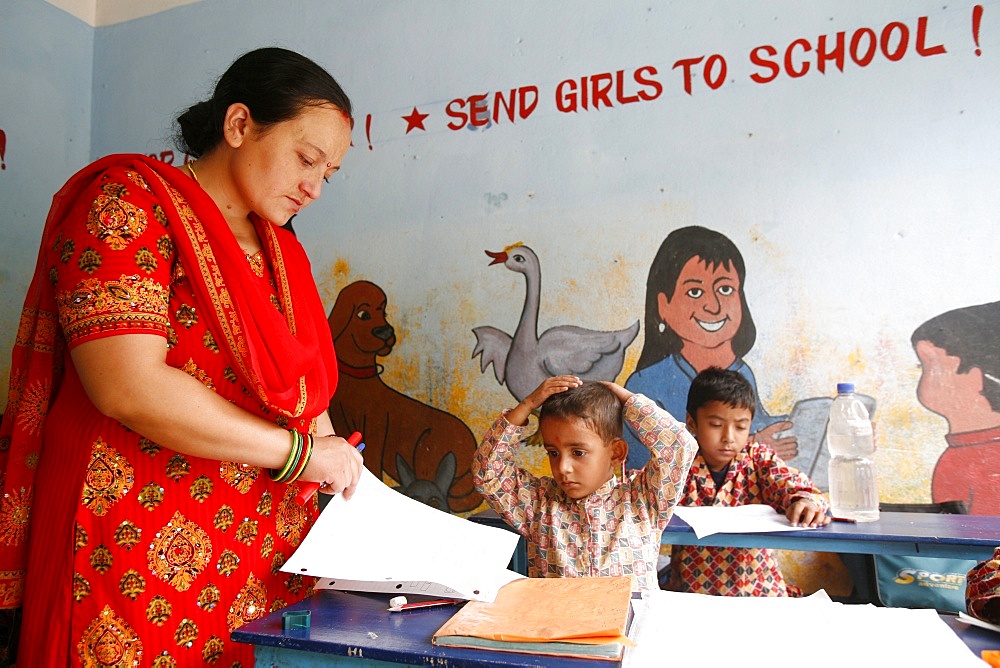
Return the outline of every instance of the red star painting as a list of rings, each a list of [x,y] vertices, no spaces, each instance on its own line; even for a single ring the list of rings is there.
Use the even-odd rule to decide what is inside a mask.
[[[424,126],[424,121],[430,114],[421,114],[415,106],[410,114],[400,117],[407,121],[407,126],[405,134],[408,134],[410,131],[415,129],[426,130]]]

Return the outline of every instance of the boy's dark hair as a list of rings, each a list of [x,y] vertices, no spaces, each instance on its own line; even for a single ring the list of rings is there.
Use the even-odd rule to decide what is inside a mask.
[[[623,431],[623,407],[621,402],[610,388],[600,382],[588,381],[577,387],[552,395],[542,403],[539,415],[539,424],[548,417],[569,418],[579,418],[607,444],[617,438],[621,438]]]
[[[752,417],[755,411],[756,399],[753,388],[749,381],[737,371],[724,369],[717,367],[709,367],[698,374],[692,381],[688,395],[686,410],[693,417],[697,417],[697,410],[712,401],[718,401],[732,407],[749,409]]]

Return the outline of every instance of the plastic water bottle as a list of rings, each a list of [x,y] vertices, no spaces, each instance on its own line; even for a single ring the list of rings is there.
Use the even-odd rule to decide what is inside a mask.
[[[831,511],[834,516],[862,522],[879,520],[879,501],[874,453],[873,430],[867,408],[855,394],[853,383],[838,383],[837,388],[838,394],[831,406],[827,430],[827,441],[830,452],[829,479]]]

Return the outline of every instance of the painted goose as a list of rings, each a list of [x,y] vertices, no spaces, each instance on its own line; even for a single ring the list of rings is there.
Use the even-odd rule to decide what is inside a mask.
[[[630,328],[614,331],[595,331],[571,325],[554,326],[538,336],[537,328],[540,299],[540,266],[536,253],[530,248],[519,243],[508,247],[502,252],[484,251],[493,259],[490,265],[502,263],[507,269],[524,275],[526,282],[526,296],[521,316],[513,337],[495,327],[483,326],[473,328],[477,341],[472,357],[481,356],[481,372],[493,363],[496,379],[501,385],[505,384],[513,396],[520,402],[546,379],[554,375],[575,375],[584,380],[614,381],[622,369],[625,351],[640,330],[638,319]]]

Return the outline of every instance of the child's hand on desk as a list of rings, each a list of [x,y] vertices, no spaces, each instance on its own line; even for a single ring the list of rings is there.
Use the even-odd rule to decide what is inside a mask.
[[[794,500],[787,510],[785,515],[793,526],[814,527],[824,526],[830,523],[831,519],[819,505],[809,499],[799,498]]]

